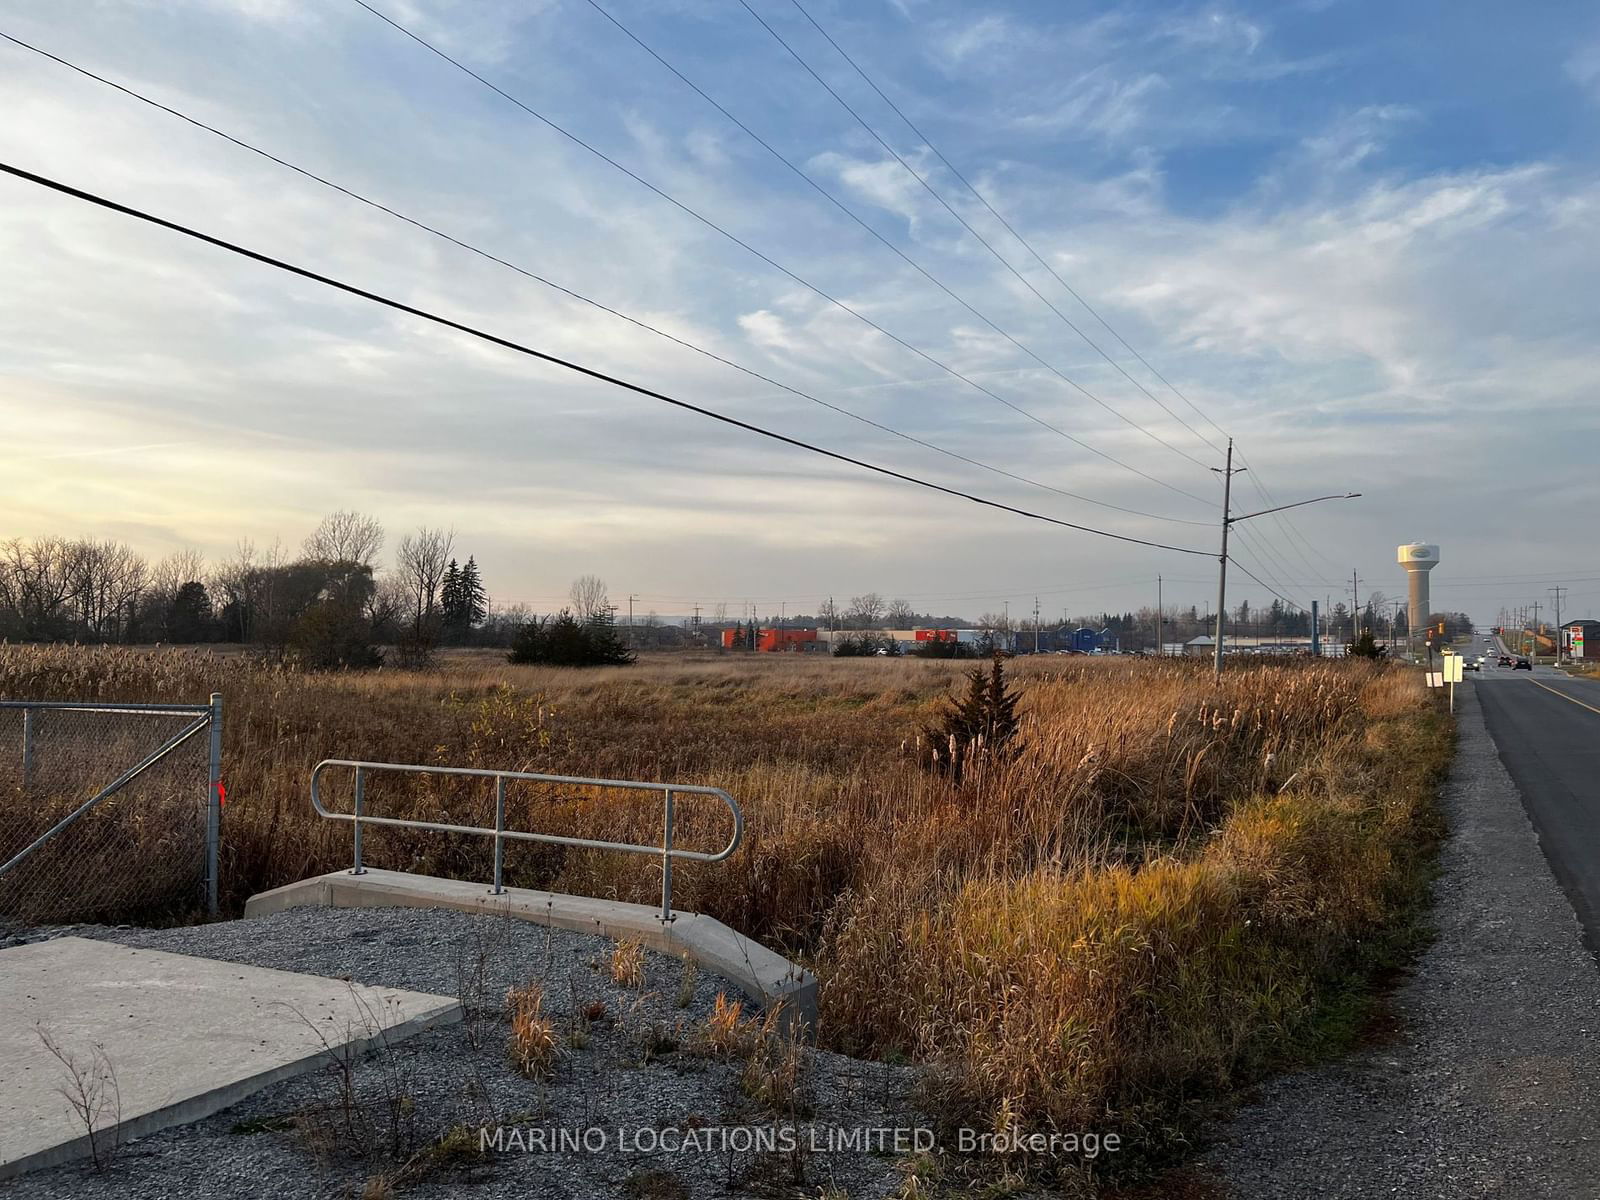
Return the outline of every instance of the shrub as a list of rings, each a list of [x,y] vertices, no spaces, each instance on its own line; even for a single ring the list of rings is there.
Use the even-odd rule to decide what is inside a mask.
[[[978,648],[971,643],[966,643],[951,639],[934,639],[920,643],[912,653],[915,657],[931,659],[970,659],[978,657]]]
[[[892,637],[864,631],[856,634],[847,634],[832,643],[831,652],[834,657],[845,658],[874,657],[900,657],[903,653],[903,646]]]
[[[312,670],[347,668],[361,669],[380,667],[384,657],[373,643],[371,625],[360,609],[338,600],[324,600],[313,605],[296,621],[290,635],[290,648],[300,666]]]
[[[967,691],[962,699],[948,698],[939,723],[924,730],[926,763],[959,779],[972,760],[979,757],[1001,758],[1010,752],[1020,724],[1016,709],[1020,694],[1007,689],[1001,655],[996,654],[987,677],[981,667],[974,667],[967,674]]]
[[[520,630],[507,657],[510,663],[578,667],[632,664],[636,657],[622,642],[607,612],[586,622],[580,622],[566,609],[553,617],[534,619]]]
[[[511,1032],[508,1043],[508,1054],[517,1070],[531,1078],[539,1078],[549,1074],[560,1050],[554,1023],[542,1014],[542,989],[538,983],[531,982],[521,987],[513,987],[507,993],[507,1005],[511,1013]]]
[[[637,990],[643,986],[645,958],[642,944],[632,940],[623,940],[616,943],[610,958],[609,969],[612,980],[619,986]]]
[[[1386,657],[1386,648],[1378,644],[1370,628],[1362,631],[1356,641],[1346,645],[1347,653],[1353,657],[1371,660],[1378,660]]]

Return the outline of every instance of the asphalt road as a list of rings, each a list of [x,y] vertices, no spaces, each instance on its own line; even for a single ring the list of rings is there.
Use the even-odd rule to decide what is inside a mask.
[[[1531,672],[1495,667],[1492,656],[1481,672],[1469,675],[1500,758],[1515,783],[1549,865],[1578,915],[1589,951],[1600,955],[1600,681],[1571,677],[1553,667],[1537,666]]]

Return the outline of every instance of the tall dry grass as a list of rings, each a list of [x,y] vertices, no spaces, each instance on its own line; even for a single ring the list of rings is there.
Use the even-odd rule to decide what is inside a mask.
[[[305,676],[235,658],[182,652],[0,647],[0,696],[190,701],[225,693],[224,895],[234,908],[250,893],[347,863],[349,828],[312,819],[306,789],[311,764],[330,756],[714,784],[735,794],[747,814],[747,843],[729,862],[677,869],[674,900],[805,958],[821,973],[823,1037],[858,1054],[900,1049],[933,1066],[931,1098],[950,1119],[987,1128],[1121,1128],[1150,1142],[1185,1129],[1190,1099],[1258,1070],[1314,1031],[1319,1011],[1415,899],[1433,825],[1431,790],[1448,753],[1448,731],[1413,674],[1350,662],[1249,665],[1212,682],[1203,663],[1071,659],[1016,663],[1014,677],[1025,688],[1021,755],[971,772],[959,783],[916,768],[913,739],[960,676],[961,663],[744,657],[651,660],[632,668],[576,672],[461,659],[440,672]],[[578,790],[513,787],[511,821],[524,828],[648,843],[660,837],[655,805]],[[508,883],[649,902],[660,881],[646,858],[525,845],[508,852]],[[483,825],[493,820],[488,787],[427,778],[378,780],[367,792],[370,812]],[[374,830],[366,848],[373,865],[485,879],[490,856],[486,841]],[[683,844],[713,849],[727,836],[720,806],[684,799],[677,820]]]

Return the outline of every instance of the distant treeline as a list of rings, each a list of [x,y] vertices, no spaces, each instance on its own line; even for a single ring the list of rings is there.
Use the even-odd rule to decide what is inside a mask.
[[[438,645],[509,645],[530,615],[520,609],[494,614],[474,556],[457,554],[452,533],[424,527],[400,539],[392,569],[380,569],[377,559],[386,535],[375,518],[343,511],[325,518],[293,557],[278,546],[262,554],[245,541],[229,559],[208,565],[196,551],[184,550],[152,562],[119,541],[52,537],[0,541],[0,638],[15,641],[75,641],[93,643],[247,643],[313,667],[378,665],[381,646],[393,647],[407,662],[425,659]]]

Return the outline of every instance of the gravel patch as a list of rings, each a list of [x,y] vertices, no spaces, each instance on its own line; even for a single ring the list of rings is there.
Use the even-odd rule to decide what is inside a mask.
[[[643,987],[621,987],[609,975],[611,940],[511,919],[420,909],[294,909],[263,918],[165,930],[79,926],[21,935],[29,940],[68,933],[146,948],[460,997],[469,1014],[462,1024],[421,1034],[342,1067],[332,1060],[317,1072],[279,1083],[208,1119],[127,1143],[105,1175],[78,1164],[36,1173],[0,1187],[0,1196],[37,1198],[294,1197],[361,1196],[374,1179],[388,1175],[403,1196],[510,1198],[713,1197],[736,1193],[816,1196],[823,1187],[839,1186],[851,1197],[887,1196],[900,1179],[893,1154],[827,1150],[831,1130],[920,1125],[910,1104],[914,1072],[803,1047],[798,1102],[779,1114],[740,1083],[744,1060],[699,1053],[697,1040],[721,990],[738,999],[737,990],[704,970],[688,974],[678,959],[645,951]],[[507,1056],[506,989],[538,980],[564,1047],[549,1077],[529,1080],[514,1069]],[[592,1148],[539,1151],[537,1141],[554,1148],[559,1131],[588,1130]],[[507,1149],[479,1156],[477,1130],[504,1124]],[[442,1155],[431,1149],[451,1130],[466,1131],[463,1155]],[[674,1129],[672,1150],[660,1149],[651,1132]]]
[[[1434,892],[1436,939],[1393,999],[1401,1027],[1391,1040],[1323,1069],[1285,1078],[1263,1088],[1258,1103],[1242,1111],[1203,1162],[1238,1200],[1308,1197],[1576,1197],[1600,1195],[1600,1125],[1592,1092],[1600,1075],[1600,974],[1583,944],[1577,918],[1546,863],[1515,786],[1499,760],[1472,688],[1457,690],[1460,741],[1443,802],[1451,826]]]

